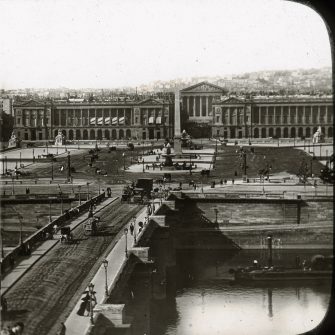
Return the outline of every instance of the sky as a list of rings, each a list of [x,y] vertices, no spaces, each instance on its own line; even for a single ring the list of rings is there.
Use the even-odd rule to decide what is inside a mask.
[[[326,27],[320,16],[309,7],[288,1],[273,0],[102,0],[0,0],[0,88],[6,89],[25,88],[112,88],[145,84],[153,81],[202,76],[220,76],[266,70],[287,70],[301,68],[318,68],[331,65],[330,43]]]

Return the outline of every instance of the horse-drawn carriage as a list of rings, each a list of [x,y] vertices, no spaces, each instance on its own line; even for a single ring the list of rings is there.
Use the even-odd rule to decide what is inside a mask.
[[[89,218],[87,222],[84,223],[83,228],[84,226],[84,231],[85,235],[95,235],[98,231],[98,224],[100,221],[100,217],[91,217],[93,218]]]
[[[70,244],[74,242],[73,233],[72,235],[70,226],[63,226],[65,227],[61,227],[60,234],[60,242],[61,244],[70,243]]]

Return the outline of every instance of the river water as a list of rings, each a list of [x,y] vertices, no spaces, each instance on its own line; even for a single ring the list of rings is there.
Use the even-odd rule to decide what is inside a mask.
[[[180,251],[168,256],[164,243],[156,244],[156,267],[151,274],[151,293],[144,290],[145,284],[138,278],[131,288],[133,296],[133,308],[128,309],[133,319],[133,334],[176,335],[216,335],[225,334],[234,335],[253,334],[258,335],[267,334],[297,334],[305,332],[314,328],[321,322],[327,310],[330,298],[331,282],[298,282],[282,284],[266,284],[254,286],[250,285],[233,284],[229,269],[241,266],[251,265],[253,259],[258,259],[259,263],[266,265],[268,255],[266,250],[244,250],[234,254],[226,251],[204,251],[190,252]],[[332,252],[328,250],[279,250],[274,250],[273,257],[274,264],[279,265],[293,266],[297,255],[302,259],[309,260],[312,255],[319,254],[328,255]],[[175,257],[175,264],[170,261]],[[145,295],[152,298],[145,299]]]

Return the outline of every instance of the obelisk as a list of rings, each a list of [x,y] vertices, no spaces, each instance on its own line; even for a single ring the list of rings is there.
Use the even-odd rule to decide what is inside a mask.
[[[174,153],[176,154],[180,154],[182,153],[181,146],[181,127],[180,108],[180,95],[179,90],[176,90],[175,93],[175,103],[174,122]]]

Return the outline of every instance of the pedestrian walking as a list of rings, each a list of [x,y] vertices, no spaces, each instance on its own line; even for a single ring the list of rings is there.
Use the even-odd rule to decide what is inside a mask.
[[[151,207],[149,203],[147,206],[147,216],[150,216],[151,214]]]
[[[30,244],[28,243],[26,247],[26,255],[28,256],[32,255],[31,254]]]
[[[135,228],[133,222],[131,222],[129,229],[130,227],[130,231],[131,235],[133,235],[134,229]]]
[[[234,179],[232,179],[232,184],[234,184]]]
[[[54,234],[57,234],[58,230],[58,228],[57,224],[54,224],[53,229]]]
[[[77,315],[82,316],[86,315],[85,314],[86,309],[87,311],[87,305],[91,304],[90,303],[90,299],[89,292],[87,291],[83,292],[87,294],[80,300],[82,301],[79,308],[77,312]]]

